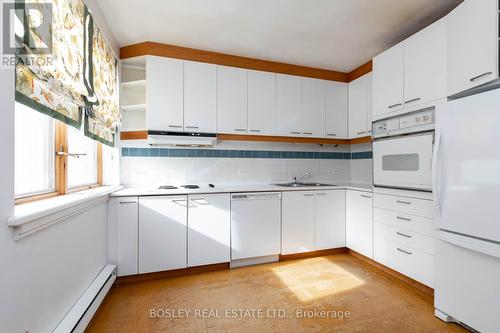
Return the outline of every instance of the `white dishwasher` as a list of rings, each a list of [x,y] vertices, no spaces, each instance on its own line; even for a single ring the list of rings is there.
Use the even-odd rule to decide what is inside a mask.
[[[231,266],[234,267],[276,261],[278,260],[281,249],[281,192],[257,192],[255,193],[239,193],[231,195]]]

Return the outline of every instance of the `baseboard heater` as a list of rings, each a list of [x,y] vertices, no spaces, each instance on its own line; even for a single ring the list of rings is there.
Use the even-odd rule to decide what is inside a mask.
[[[88,288],[62,320],[53,332],[54,333],[83,333],[101,303],[116,279],[116,265],[106,265]]]

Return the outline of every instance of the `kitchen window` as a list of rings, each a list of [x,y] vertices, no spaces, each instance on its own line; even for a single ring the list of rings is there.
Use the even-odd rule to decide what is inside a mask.
[[[102,149],[101,144],[85,136],[83,132],[19,103],[15,103],[15,190],[16,204],[25,203],[102,185]]]

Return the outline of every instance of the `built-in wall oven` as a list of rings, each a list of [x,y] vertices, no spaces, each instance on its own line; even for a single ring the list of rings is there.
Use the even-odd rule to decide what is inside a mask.
[[[432,161],[434,141],[435,118],[436,106],[380,120],[373,123],[373,132],[374,138],[373,151],[374,185],[380,187],[428,191],[432,191]]]

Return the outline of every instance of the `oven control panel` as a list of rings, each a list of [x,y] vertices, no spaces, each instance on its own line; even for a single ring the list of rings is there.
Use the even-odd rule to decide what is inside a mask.
[[[430,130],[434,129],[434,115],[435,109],[431,108],[429,109],[423,110],[404,115],[400,115],[395,117],[378,121],[373,123],[373,133],[374,137],[384,137],[389,136]]]

